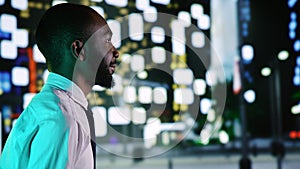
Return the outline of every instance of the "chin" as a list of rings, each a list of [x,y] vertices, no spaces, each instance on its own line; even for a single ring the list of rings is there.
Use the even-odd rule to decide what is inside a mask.
[[[112,88],[115,84],[115,83],[112,76],[110,75],[108,76],[104,76],[97,78],[96,77],[95,85],[101,85],[99,86],[109,89],[107,88]]]

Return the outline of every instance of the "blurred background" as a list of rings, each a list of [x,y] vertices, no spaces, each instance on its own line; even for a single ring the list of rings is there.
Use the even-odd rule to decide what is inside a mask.
[[[48,72],[45,64],[45,60],[35,44],[34,32],[40,18],[47,9],[56,4],[68,2],[89,5],[105,18],[113,31],[113,42],[120,54],[118,62],[120,63],[115,75],[116,86],[108,90],[96,85],[88,96],[89,103],[93,107],[98,148],[97,147],[97,168],[207,168],[234,168],[296,169],[300,168],[300,2],[296,0],[257,1],[253,0],[77,0],[64,1],[60,0],[0,0],[0,132],[1,150],[14,124],[33,96],[40,91],[47,78]]]

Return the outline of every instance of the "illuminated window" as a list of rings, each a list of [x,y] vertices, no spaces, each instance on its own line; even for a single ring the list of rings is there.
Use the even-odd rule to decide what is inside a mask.
[[[297,27],[297,22],[294,20],[290,22],[289,27],[290,30],[295,30]]]
[[[216,113],[214,109],[209,109],[208,113],[207,114],[207,121],[210,122],[214,122],[216,119]]]
[[[27,30],[23,29],[17,29],[19,30],[15,30],[12,34],[12,40],[16,46],[23,48],[27,47],[28,45],[29,39],[29,35]]]
[[[151,31],[151,40],[155,43],[159,43],[159,44],[164,42],[165,40],[165,32],[163,28],[156,26],[152,28]]]
[[[127,86],[124,88],[123,97],[124,101],[128,103],[134,103],[136,100],[136,96],[137,98],[136,93],[136,88],[133,86]]]
[[[296,34],[294,30],[290,31],[289,30],[289,35],[290,39],[294,39],[296,36]]]
[[[28,106],[32,99],[36,94],[37,93],[27,93],[23,95],[23,109],[24,109]]]
[[[244,94],[244,99],[249,103],[253,103],[254,102],[256,98],[256,94],[255,94],[254,90],[247,90]]]
[[[181,55],[185,54],[186,51],[185,46],[185,40],[186,42],[185,33],[185,28],[183,23],[178,20],[173,20],[171,24],[172,34],[172,50],[174,54]]]
[[[162,134],[161,138],[162,136],[162,144],[165,145],[169,145],[170,143],[170,136],[169,132],[165,131],[166,132],[162,132],[161,136]]]
[[[300,67],[295,67],[295,71],[294,69],[295,72],[295,75],[300,75]]]
[[[178,14],[178,20],[182,21],[180,22],[183,23],[185,27],[189,27],[191,24],[191,18],[190,13],[189,13],[185,11],[180,11]]]
[[[156,146],[157,140],[157,134],[154,132],[153,127],[154,126],[146,125],[145,125],[143,130],[143,134],[144,144],[145,148],[150,148],[154,146],[155,144]]]
[[[12,70],[12,83],[16,86],[27,86],[29,83],[29,70],[27,68],[23,67],[14,67]]]
[[[128,0],[105,0],[105,2],[109,5],[115,6],[118,7],[126,7],[128,3]]]
[[[99,85],[94,85],[92,88],[93,91],[99,91],[100,92],[105,90],[106,88],[103,87]]]
[[[292,106],[291,111],[292,114],[300,114],[300,104]]]
[[[212,104],[210,99],[206,98],[202,98],[204,99],[201,99],[200,104],[200,109],[202,114],[207,114],[211,108]]]
[[[172,50],[174,54],[181,55],[185,54],[186,49],[185,48],[185,43],[178,41],[174,39],[172,39]]]
[[[188,85],[192,84],[194,76],[193,78],[193,72],[189,69],[175,69],[173,72],[173,79],[176,84],[179,84]]]
[[[7,14],[2,14],[0,17],[0,27],[2,31],[7,32],[11,32],[16,30],[17,28],[17,20],[16,16]]]
[[[297,18],[297,14],[295,12],[291,12],[290,17],[291,20],[296,20]]]
[[[148,104],[152,102],[152,88],[147,86],[143,86],[139,88],[138,91],[138,98],[140,103],[144,104]]]
[[[112,40],[111,40],[113,45],[117,48],[119,48],[121,45],[121,23],[119,21],[113,20],[108,20],[107,22],[113,33]]]
[[[33,47],[33,58],[35,62],[42,63],[46,63],[46,59],[45,58],[38,48],[39,47],[35,44]]]
[[[130,123],[130,110],[128,108],[124,107],[110,107],[108,110],[108,122],[113,125],[126,125]]]
[[[250,45],[244,45],[243,47],[242,45],[241,52],[243,60],[247,62],[248,63],[252,61],[254,56],[254,50],[252,46]]]
[[[43,78],[44,84],[46,82],[48,77],[49,73],[48,69],[45,69],[43,74]]]
[[[11,4],[13,8],[20,10],[26,10],[28,7],[28,0],[11,0]]]
[[[12,59],[12,60],[17,58],[17,54],[18,54],[17,50],[17,46],[11,41],[6,40],[2,40],[1,43],[1,54],[2,58],[7,59]]]
[[[151,0],[136,0],[136,4],[135,4],[137,9],[141,10],[145,10],[146,8],[150,6],[150,2],[149,1]]]
[[[119,75],[115,73],[114,75],[113,73],[113,78],[115,82],[115,86],[112,87],[112,91],[115,92],[121,93],[123,89],[122,81],[123,81],[122,77]]]
[[[123,63],[129,64],[131,59],[131,55],[126,53],[121,56],[122,62]]]
[[[294,7],[294,6],[297,2],[297,0],[288,0],[288,5],[290,8]]]
[[[160,4],[165,5],[171,4],[170,3],[171,0],[150,0],[154,3]]]
[[[102,137],[107,135],[107,130],[106,109],[103,107],[93,107],[92,109],[93,113],[95,128],[95,136],[98,137]]]
[[[205,44],[205,37],[204,33],[200,32],[193,32],[191,36],[191,42],[194,47],[199,48],[203,48]]]
[[[0,5],[4,5],[5,1],[6,0],[0,0]]]
[[[140,107],[135,107],[134,109],[133,107],[132,116],[132,122],[135,124],[144,124],[146,121],[146,110],[144,108]]]
[[[282,51],[280,51],[278,55],[278,59],[280,60],[284,60],[288,59],[289,55],[289,52],[284,50]]]
[[[205,74],[205,76],[206,82],[208,86],[212,86],[216,84],[217,82],[216,72],[215,74],[212,70],[208,70]]]
[[[203,14],[203,6],[200,4],[192,4],[191,7],[191,16],[195,19],[199,19]]]
[[[102,8],[98,6],[89,6],[93,9],[104,18],[105,18],[105,14],[103,8]]]
[[[130,14],[129,17],[129,22],[128,20],[129,28],[129,35],[130,39],[134,40],[135,41],[141,41],[144,37],[144,30],[143,26],[144,28],[143,20],[142,16],[139,14],[133,13],[135,14]]]
[[[209,143],[211,134],[210,130],[209,130],[205,128],[205,129],[202,130],[200,134],[200,140],[202,144],[207,145]]]
[[[266,76],[264,77],[269,76],[270,76],[271,72],[272,72],[270,67],[264,67],[261,71],[262,76]]]
[[[154,63],[161,64],[165,63],[166,59],[166,52],[164,48],[162,47],[153,47],[152,49],[152,53],[151,57],[152,55],[152,60]]]
[[[104,0],[90,0],[93,2],[102,2]]]
[[[300,40],[296,40],[298,41],[295,41],[294,45],[294,49],[297,53],[298,52],[300,51]]]
[[[53,6],[64,3],[69,3],[65,0],[53,0],[52,2],[52,6]]]
[[[201,79],[198,79],[194,80],[193,86],[193,90],[196,95],[204,95],[206,91],[206,84],[205,80]]]
[[[148,75],[147,71],[142,71],[138,73],[137,76],[139,79],[145,79],[149,76]]]
[[[146,148],[150,148],[156,144],[157,140],[157,136],[161,131],[161,123],[160,119],[155,117],[152,117],[147,120],[147,124],[144,126],[144,130],[143,134],[144,138],[144,144]]]
[[[165,88],[161,87],[157,87],[153,89],[153,99],[154,103],[159,104],[165,104],[167,101],[167,92]]]
[[[229,141],[229,136],[227,132],[223,130],[222,129],[219,133],[219,139],[222,144],[227,144]]]
[[[161,131],[182,131],[186,129],[186,124],[183,122],[177,122],[173,123],[163,123],[160,125]]]
[[[204,14],[205,15],[201,15],[197,22],[198,27],[203,30],[206,30],[210,28],[210,17],[209,16]]]
[[[133,55],[131,58],[130,66],[132,71],[138,72],[139,71],[143,71],[145,67],[145,61],[143,56],[139,55]]]
[[[300,76],[298,75],[299,76],[294,76],[293,78],[293,82],[295,86],[300,86]]]
[[[11,80],[10,73],[8,72],[0,72],[0,95],[4,93],[1,92],[8,93],[11,91]]]
[[[143,12],[143,14],[145,21],[149,22],[153,23],[151,22],[156,22],[157,20],[157,9],[155,7],[149,6],[148,8],[147,6]]]
[[[187,104],[189,105],[193,103],[194,101],[194,95],[192,89],[186,88],[179,88],[174,90],[174,99],[175,103],[180,104]]]

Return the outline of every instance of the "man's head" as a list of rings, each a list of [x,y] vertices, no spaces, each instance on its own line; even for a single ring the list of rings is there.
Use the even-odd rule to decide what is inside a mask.
[[[115,58],[119,55],[110,42],[110,46],[102,46],[105,44],[94,44],[98,41],[91,41],[90,38],[100,40],[105,40],[111,37],[103,37],[107,35],[100,32],[102,28],[110,30],[104,18],[100,16],[97,12],[89,7],[81,5],[67,3],[63,3],[52,7],[46,11],[39,24],[36,31],[36,42],[40,50],[46,59],[49,71],[51,71],[62,75],[74,81],[74,76],[83,76],[83,80],[86,80],[90,85],[99,84],[105,87],[110,87],[111,82],[104,82],[104,79],[111,76],[108,70],[111,63],[104,64],[105,57],[111,53],[113,57],[108,61],[115,63]],[[91,67],[95,69],[86,69]],[[91,76],[90,74],[94,74],[96,76]],[[113,78],[107,78],[111,80]],[[96,60],[101,62],[96,62]]]

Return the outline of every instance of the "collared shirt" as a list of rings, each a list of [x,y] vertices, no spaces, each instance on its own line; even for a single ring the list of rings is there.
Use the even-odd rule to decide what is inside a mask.
[[[25,168],[32,169],[61,169],[65,168],[76,169],[91,169],[94,167],[89,124],[85,113],[88,106],[88,102],[80,88],[76,84],[64,77],[54,73],[50,73],[46,82],[41,91],[33,98],[31,102],[18,119],[9,136],[5,144],[0,161],[0,169],[21,169]]]

